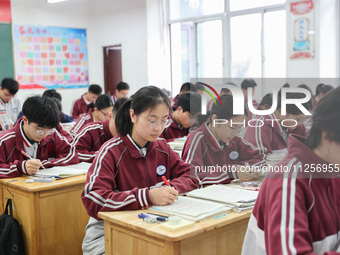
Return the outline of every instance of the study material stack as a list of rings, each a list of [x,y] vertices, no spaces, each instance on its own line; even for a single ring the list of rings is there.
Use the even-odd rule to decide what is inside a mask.
[[[186,194],[188,197],[192,197],[222,203],[229,206],[233,208],[234,211],[239,212],[253,208],[258,195],[259,191],[241,189],[237,188],[230,187],[223,185],[212,185],[206,188],[198,189],[194,190]]]
[[[86,174],[88,170],[91,165],[91,163],[81,162],[81,163],[73,165],[65,166],[58,166],[39,170],[34,176],[41,177],[50,177],[61,178],[65,178],[73,176],[82,175]]]
[[[172,204],[164,206],[154,206],[149,209],[153,210],[170,215],[180,216],[182,218],[192,221],[197,222],[202,220],[208,218],[225,213],[229,212],[233,209],[225,204],[211,201],[204,200],[191,197],[182,196],[178,196],[178,200]]]
[[[173,140],[175,141],[169,142],[168,143],[172,149],[176,152],[181,155],[184,145],[186,141],[187,137],[181,137],[183,138],[178,138]]]

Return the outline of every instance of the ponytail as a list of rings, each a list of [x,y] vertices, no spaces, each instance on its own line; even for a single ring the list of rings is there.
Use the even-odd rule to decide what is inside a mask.
[[[115,124],[117,132],[123,136],[127,135],[132,133],[132,130],[133,124],[131,120],[130,113],[132,98],[130,98],[122,105],[121,105],[116,114],[115,120]]]

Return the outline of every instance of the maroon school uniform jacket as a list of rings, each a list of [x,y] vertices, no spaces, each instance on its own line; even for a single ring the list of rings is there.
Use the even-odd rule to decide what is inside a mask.
[[[100,148],[107,141],[112,138],[112,135],[109,128],[109,119],[101,122],[95,122],[85,125],[81,130],[76,136],[73,141],[78,153],[79,159],[82,162],[87,162],[92,163]]]
[[[72,136],[76,136],[78,132],[82,129],[82,127],[90,123],[92,123],[94,122],[92,113],[92,109],[90,109],[87,114],[79,118],[76,123],[72,128],[70,131],[70,132]]]
[[[183,137],[188,135],[189,132],[189,128],[185,128],[181,126],[180,126],[175,122],[174,118],[171,113],[170,116],[171,120],[172,118],[172,122],[170,126],[164,130],[162,134],[161,133],[160,138],[163,138],[167,140],[167,141],[171,141],[177,138]]]
[[[200,185],[207,184],[230,183],[230,179],[237,179],[236,171],[232,171],[232,166],[237,164],[244,165],[248,164],[255,166],[259,166],[265,163],[265,155],[263,154],[251,144],[239,136],[234,137],[228,144],[221,145],[207,127],[210,122],[205,122],[196,130],[190,133],[183,148],[182,158],[185,162],[190,163],[196,176],[200,181]],[[208,171],[209,167],[212,171]]]
[[[180,193],[188,192],[198,187],[198,179],[190,177],[190,165],[183,162],[177,153],[173,151],[163,138],[151,143],[144,157],[141,151],[145,150],[144,148],[140,149],[136,146],[129,135],[126,136],[116,136],[103,145],[94,160],[87,174],[87,178],[84,190],[82,194],[82,200],[89,215],[94,218],[98,219],[98,211],[134,210],[153,205],[149,198],[149,192],[150,188],[163,186],[162,176],[164,176],[169,180],[170,185],[176,189]]]
[[[20,123],[13,128],[4,132],[0,136],[0,178],[19,177],[22,173],[26,174],[25,163],[27,158],[21,154],[21,150],[25,150],[24,143],[28,146],[32,146],[23,133],[21,121],[18,122]],[[41,160],[42,164],[46,168],[57,166],[71,165],[79,163],[78,156],[76,152],[75,147],[70,144],[65,137],[61,135],[57,130],[51,135],[47,136],[39,142],[36,158]]]
[[[256,146],[256,147],[261,148],[266,155],[273,153],[275,151],[280,151],[287,148],[287,143],[289,134],[297,134],[306,137],[307,135],[307,131],[303,124],[298,126],[292,131],[286,132],[282,127],[280,123],[274,119],[277,119],[274,113],[269,115],[263,116],[259,116],[256,120],[251,123],[251,126],[248,126],[245,134],[244,139]],[[263,122],[263,126],[259,126],[261,125],[261,121]]]
[[[303,144],[303,138],[298,136],[291,136],[288,143],[288,155],[276,166],[286,166],[286,171],[278,172],[273,171],[269,173],[262,184],[257,200],[250,219],[244,241],[242,254],[245,255],[273,254],[277,255],[286,254],[326,254],[330,255],[340,254],[339,243],[340,245],[340,237],[339,233],[340,229],[340,179],[335,175],[340,172],[334,173],[328,163],[319,158],[316,154]],[[324,173],[316,172],[300,171],[300,169],[311,169],[311,164],[315,164],[314,169],[325,166]]]
[[[256,119],[257,116],[250,111],[248,106],[248,102],[244,102],[246,103],[246,107],[248,112],[248,115],[246,119],[246,125],[244,126],[248,127],[248,121],[252,119]],[[255,109],[257,109],[259,107],[259,103],[255,100],[252,100],[252,103]]]
[[[69,142],[71,143],[73,139],[72,135],[66,130],[65,130],[61,124],[58,124],[57,130],[61,135],[66,137],[68,141]]]
[[[86,114],[87,112],[87,104],[84,99],[86,93],[82,95],[81,98],[80,98],[74,102],[72,113],[72,118],[75,120],[79,118],[81,116],[79,115]]]

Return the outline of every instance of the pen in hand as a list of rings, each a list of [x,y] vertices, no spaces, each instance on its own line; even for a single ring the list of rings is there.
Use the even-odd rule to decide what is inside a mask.
[[[165,176],[162,176],[162,179],[167,186],[170,187],[170,185],[168,181]]]
[[[30,159],[34,160],[31,156],[26,153],[25,151],[21,150],[21,153],[26,157]],[[40,166],[44,169],[47,169],[42,165]]]

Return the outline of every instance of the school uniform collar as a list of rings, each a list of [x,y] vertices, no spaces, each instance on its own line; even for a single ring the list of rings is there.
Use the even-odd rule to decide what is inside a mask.
[[[23,129],[23,128],[24,123],[22,119],[19,124],[19,126],[21,134],[23,141],[23,143],[27,146],[25,147],[29,147],[33,146],[34,143],[38,143],[39,145],[39,142],[34,141],[28,138]]]
[[[131,156],[136,158],[145,157],[148,153],[148,152],[152,150],[153,148],[158,147],[157,142],[147,142],[146,146],[142,148],[134,142],[134,141],[128,133],[127,135],[122,137],[122,139],[128,148],[129,152],[130,152]],[[145,154],[144,152],[145,150]]]
[[[202,125],[203,129],[204,136],[210,147],[216,151],[224,150],[223,149],[224,147],[229,145],[229,143],[219,142],[213,134],[208,127],[208,126],[210,123],[210,121],[207,121]]]
[[[85,96],[86,94],[86,93],[82,96],[84,101],[87,105],[91,103],[90,101],[86,100]]]
[[[5,105],[6,104],[0,97],[0,103],[1,105]]]

